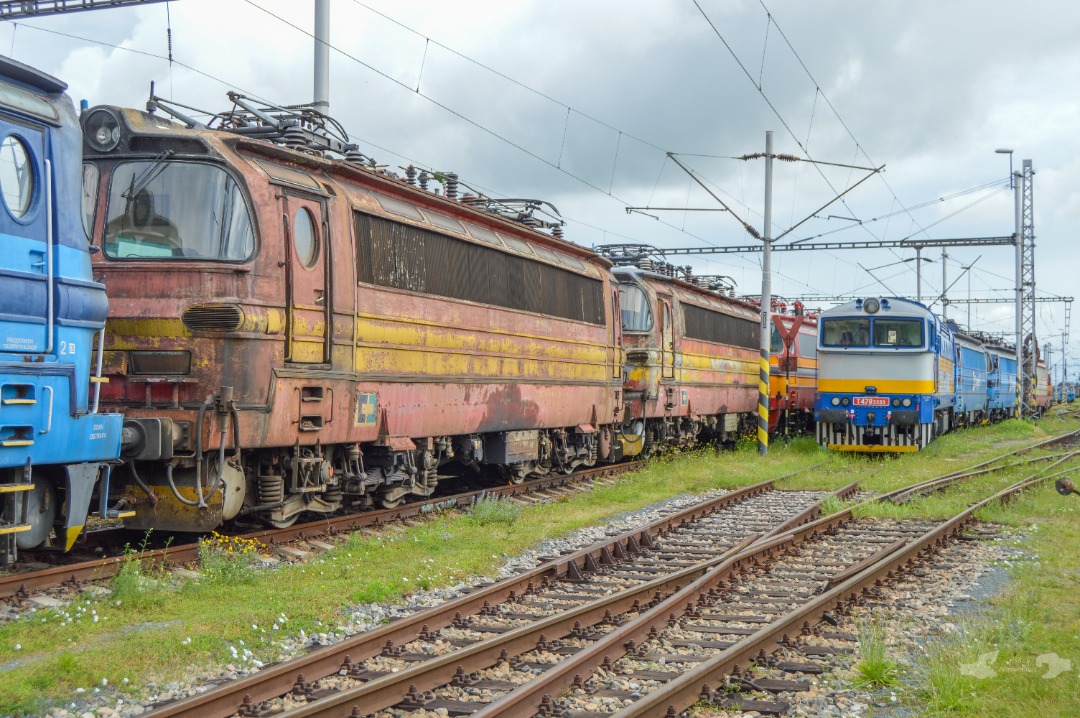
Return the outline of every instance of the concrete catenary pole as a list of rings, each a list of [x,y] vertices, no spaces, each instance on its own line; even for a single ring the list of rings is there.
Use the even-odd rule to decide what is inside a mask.
[[[922,301],[922,256],[921,258],[922,247],[917,247],[916,250],[917,255],[916,259],[917,275],[917,300],[920,304]]]
[[[942,307],[942,319],[946,319],[948,302],[947,295],[947,260],[948,256],[946,251],[943,247],[942,252],[942,293],[941,297]]]
[[[329,0],[315,0],[314,31],[314,75],[313,88],[314,96],[313,101],[314,109],[324,114],[328,114],[329,108],[329,62],[330,18]]]
[[[765,167],[765,189],[762,270],[760,333],[759,399],[758,404],[758,454],[764,456],[768,455],[770,354],[771,342],[771,258],[773,159],[773,131],[766,131]]]

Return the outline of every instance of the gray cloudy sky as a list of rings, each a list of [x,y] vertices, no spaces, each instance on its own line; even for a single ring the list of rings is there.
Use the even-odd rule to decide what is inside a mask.
[[[1080,225],[1080,5],[1071,2],[983,0],[665,0],[590,0],[446,1],[332,0],[331,112],[379,162],[457,171],[465,182],[496,196],[539,197],[558,206],[568,223],[566,237],[584,245],[631,241],[671,247],[753,243],[739,223],[726,213],[670,211],[627,215],[626,205],[715,208],[717,204],[664,154],[675,151],[748,223],[762,230],[763,163],[729,158],[763,150],[765,130],[775,130],[775,150],[821,161],[887,167],[787,237],[857,240],[1011,235],[1014,200],[1008,186],[1009,159],[994,149],[1014,148],[1015,168],[1027,157],[1035,166],[1036,281],[1040,295],[1077,295],[1077,236]],[[49,17],[0,26],[0,50],[67,80],[76,100],[141,107],[154,80],[159,94],[209,110],[225,110],[227,88],[288,104],[311,98],[313,4],[303,0],[177,0],[144,7]],[[774,292],[788,297],[812,294],[916,294],[913,249],[775,254]],[[774,195],[774,234],[780,234],[863,177],[862,171],[777,162]],[[972,296],[1011,296],[1014,254],[1009,246],[950,250],[949,282],[971,263]],[[761,289],[758,255],[713,255],[677,260],[699,273],[732,275],[746,294]],[[971,326],[990,332],[1013,330],[1012,306],[974,305]],[[1039,334],[1059,352],[1065,305],[1045,302],[1038,307]],[[924,267],[924,297],[941,294],[941,253]],[[167,13],[171,15],[175,65],[165,61]],[[967,275],[949,291],[956,299],[968,295]],[[968,307],[955,304],[949,314],[966,323]]]

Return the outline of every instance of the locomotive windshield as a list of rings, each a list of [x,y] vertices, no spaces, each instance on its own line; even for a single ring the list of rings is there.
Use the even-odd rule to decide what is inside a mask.
[[[883,348],[910,347],[921,347],[923,343],[923,322],[919,319],[895,319],[878,317],[872,320],[868,318],[827,318],[822,321],[822,347],[869,347],[873,338],[873,346]]]
[[[874,334],[875,346],[886,347],[908,346],[913,347],[922,345],[922,321],[918,319],[893,319],[875,318],[874,323]]]
[[[822,345],[828,347],[844,347],[855,346],[862,347],[869,346],[870,340],[870,318],[833,319],[829,318],[822,321]]]
[[[234,179],[223,169],[212,165],[164,161],[160,160],[123,162],[114,169],[107,210],[104,246],[105,255],[114,259],[166,259],[240,261],[247,259],[254,251],[254,231],[241,189]]]
[[[619,284],[622,330],[629,332],[640,332],[649,331],[653,324],[649,300],[645,292],[638,286],[631,284]]]

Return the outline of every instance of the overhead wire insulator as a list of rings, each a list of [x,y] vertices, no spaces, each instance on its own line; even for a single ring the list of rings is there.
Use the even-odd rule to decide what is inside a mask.
[[[790,154],[775,154],[773,158],[784,161],[793,162],[801,161],[800,157]]]
[[[753,227],[748,224],[744,223],[744,228],[750,235],[756,239],[761,240],[762,238],[759,232]]]

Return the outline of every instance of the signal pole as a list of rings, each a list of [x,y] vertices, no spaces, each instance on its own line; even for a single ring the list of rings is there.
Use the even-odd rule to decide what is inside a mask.
[[[815,215],[843,197],[872,176],[883,170],[884,166],[873,168],[803,159],[789,154],[773,154],[773,131],[766,131],[766,153],[747,154],[737,160],[766,159],[765,184],[764,231],[760,232],[738,216],[733,209],[672,152],[668,152],[667,156],[693,179],[727,212],[740,223],[751,236],[763,242],[760,246],[763,253],[762,267],[763,271],[761,298],[759,390],[757,432],[759,455],[766,456],[768,452],[769,391],[771,335],[771,255],[774,241],[781,239]],[[772,191],[774,158],[792,162],[803,161],[865,171],[867,175],[838,194],[817,210],[776,237],[772,237]],[[778,246],[787,249],[797,245],[790,243]],[[650,249],[659,253],[665,250]],[[627,207],[628,212],[637,208]],[[672,208],[651,208],[656,209],[676,209]]]
[[[758,416],[757,425],[758,454],[767,457],[769,437],[769,395],[771,332],[771,262],[773,155],[773,131],[766,131],[765,166],[765,182],[762,275],[761,299]]]

